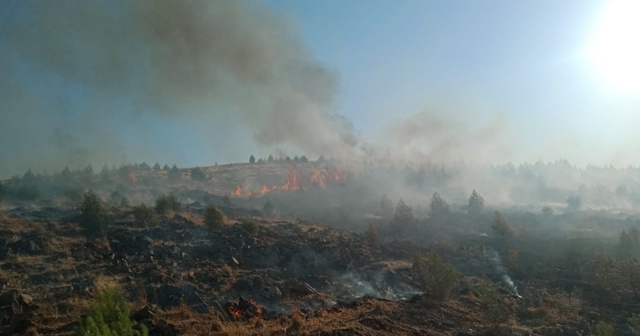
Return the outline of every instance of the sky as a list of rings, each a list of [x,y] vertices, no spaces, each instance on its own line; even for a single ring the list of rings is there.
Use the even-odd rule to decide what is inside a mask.
[[[145,161],[191,166],[246,161],[250,154],[266,157],[270,154],[349,157],[390,157],[395,159],[440,162],[460,160],[485,163],[552,161],[564,158],[577,165],[640,165],[637,149],[640,138],[635,126],[640,122],[640,48],[638,43],[640,6],[634,1],[524,1],[330,0],[316,1],[272,0],[206,2],[138,1],[49,2],[8,0],[0,3],[0,67],[5,74],[0,82],[0,178],[31,170],[52,172],[63,168]]]
[[[303,39],[316,56],[341,76],[340,110],[354,122],[358,131],[370,138],[380,137],[386,130],[385,126],[400,118],[430,110],[457,118],[470,118],[470,126],[495,117],[506,119],[514,149],[508,159],[517,162],[567,158],[577,164],[639,164],[634,143],[640,140],[633,125],[639,121],[638,92],[619,90],[600,75],[585,52],[593,42],[603,16],[612,3],[604,1],[397,1],[336,1],[307,2],[288,0],[268,0],[270,4],[294,17]],[[626,37],[640,34],[640,26],[635,25]],[[634,13],[639,14],[639,6],[634,6]],[[638,41],[627,41],[638,46]]]

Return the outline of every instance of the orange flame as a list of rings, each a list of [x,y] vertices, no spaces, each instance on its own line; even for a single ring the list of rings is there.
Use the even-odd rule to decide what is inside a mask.
[[[243,318],[250,318],[254,317],[256,318],[260,318],[263,312],[263,308],[257,302],[252,299],[246,301],[241,299],[236,302],[231,303],[228,307],[227,312],[233,317],[238,319]]]
[[[255,192],[243,190],[239,185],[233,194],[237,197],[251,197],[255,194],[263,196],[275,190],[295,191],[308,189],[311,187],[317,187],[324,188],[328,185],[337,181],[343,180],[345,177],[338,169],[313,169],[310,174],[303,174],[299,171],[290,168],[286,175],[286,182],[281,186],[276,186],[270,187],[263,185],[260,190]]]
[[[261,190],[260,195],[262,196],[270,192],[271,191],[267,186],[263,186]]]
[[[241,318],[243,316],[241,311],[235,308],[231,307],[228,310],[229,314],[237,318]]]
[[[263,309],[262,309],[261,305],[260,305],[252,299],[250,299],[250,303],[255,307],[258,317],[263,313]]]

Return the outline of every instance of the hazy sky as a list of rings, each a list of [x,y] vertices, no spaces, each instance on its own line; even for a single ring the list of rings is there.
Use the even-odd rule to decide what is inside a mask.
[[[639,165],[640,83],[640,5],[635,1],[532,1],[322,0],[193,1],[181,3],[169,1],[6,1],[0,3],[0,149],[0,177],[32,169],[55,171],[64,167],[146,161],[191,166],[245,160],[251,153],[264,157],[281,150],[288,154],[400,153],[429,161],[456,159],[481,162],[551,161],[565,157],[575,164]]]
[[[395,119],[428,110],[458,118],[472,118],[471,126],[497,116],[506,118],[508,138],[514,140],[511,160],[520,161],[553,160],[564,156],[577,164],[596,163],[638,164],[640,108],[639,58],[635,58],[634,90],[609,81],[595,67],[587,51],[592,45],[613,2],[601,1],[494,1],[428,1],[424,0],[320,1],[269,0],[268,3],[294,17],[303,39],[315,56],[340,76],[340,110],[354,122],[357,130],[367,137],[378,138]],[[640,57],[640,24],[631,24],[619,38],[636,47],[622,50]],[[640,5],[622,5],[634,22],[640,14]]]

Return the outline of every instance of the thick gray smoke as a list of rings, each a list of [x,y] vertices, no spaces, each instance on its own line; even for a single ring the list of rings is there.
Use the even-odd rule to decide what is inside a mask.
[[[476,121],[471,112],[477,107],[470,107],[466,109],[459,107],[439,107],[435,106],[424,110],[408,118],[390,125],[387,134],[396,153],[404,157],[405,161],[422,162],[428,161],[441,163],[447,163],[463,161],[470,163],[480,163],[503,162],[512,156],[513,150],[508,141],[511,137],[506,119],[494,113],[494,118]],[[482,115],[492,115],[483,111]]]
[[[126,1],[95,1],[65,0],[61,1],[4,1],[0,9],[4,14],[0,31],[0,67],[9,71],[0,78],[0,123],[3,129],[0,134],[1,174],[27,168],[44,169],[61,163],[79,165],[97,161],[113,161],[146,152],[148,148],[157,144],[158,133],[176,139],[193,135],[179,133],[185,123],[197,126],[203,133],[233,136],[235,132],[246,133],[260,146],[291,146],[309,155],[345,155],[356,143],[350,123],[332,112],[337,83],[334,75],[310,56],[303,47],[287,19],[263,5],[250,0],[184,1],[156,0]],[[211,140],[206,137],[199,140],[204,144]],[[170,148],[181,153],[184,148]],[[215,142],[203,146],[215,147]]]

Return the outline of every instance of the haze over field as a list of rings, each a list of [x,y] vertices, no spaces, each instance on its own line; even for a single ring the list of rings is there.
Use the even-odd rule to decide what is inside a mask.
[[[0,178],[22,173],[29,168],[39,172],[134,161],[168,162],[186,166],[245,161],[250,152],[262,157],[274,153],[361,159],[381,158],[417,162],[516,163],[568,159],[572,164],[639,165],[634,146],[640,139],[635,127],[640,120],[640,50],[634,38],[640,31],[636,20],[640,7],[633,1],[428,2],[422,1],[337,1],[305,2],[284,0],[244,1],[9,1],[0,3],[0,66],[5,71],[0,81]]]

